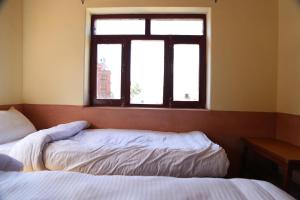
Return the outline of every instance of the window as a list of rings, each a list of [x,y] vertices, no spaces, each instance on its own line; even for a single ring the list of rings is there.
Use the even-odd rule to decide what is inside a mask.
[[[198,14],[166,14],[134,15],[92,15],[92,27],[90,63],[90,104],[93,106],[132,106],[155,107],[203,108],[205,108],[206,100],[206,16]]]

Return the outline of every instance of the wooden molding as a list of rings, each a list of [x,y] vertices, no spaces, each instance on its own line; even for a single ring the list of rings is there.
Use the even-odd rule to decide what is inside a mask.
[[[283,113],[277,113],[276,122],[276,138],[283,141],[293,144],[297,146],[300,146],[300,115],[289,114]]]
[[[0,105],[0,110],[7,110],[12,106],[16,108],[17,110],[22,111],[23,111],[23,105],[21,104],[11,104],[9,105]]]

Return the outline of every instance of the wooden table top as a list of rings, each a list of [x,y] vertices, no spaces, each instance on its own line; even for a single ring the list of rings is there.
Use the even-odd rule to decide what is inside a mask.
[[[267,138],[244,138],[244,140],[247,144],[252,146],[264,152],[265,153],[269,154],[286,163],[288,163],[291,161],[300,161],[300,147],[281,141],[275,139]]]

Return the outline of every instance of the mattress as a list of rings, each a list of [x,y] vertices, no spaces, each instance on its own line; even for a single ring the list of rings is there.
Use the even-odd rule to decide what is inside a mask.
[[[180,200],[186,199],[193,200],[295,200],[291,196],[273,185],[269,183],[261,181],[241,179],[199,178],[188,178],[129,176],[94,176],[85,174],[70,172],[63,172],[44,171],[40,172],[30,172],[26,173],[8,172],[0,172],[0,199],[11,200],[19,199],[26,200],[36,199],[77,200],[93,199],[110,200]]]
[[[15,141],[3,144],[0,144],[0,154],[4,154],[8,155],[13,146],[19,141],[21,140],[17,140]]]
[[[51,143],[45,148],[43,156],[45,167],[50,170],[57,170],[81,172],[96,175],[117,175],[164,176],[187,177],[225,177],[229,164],[227,156],[223,148],[209,140],[204,133],[196,131],[185,133],[163,132],[132,130],[104,129],[87,129],[68,139],[58,141]]]

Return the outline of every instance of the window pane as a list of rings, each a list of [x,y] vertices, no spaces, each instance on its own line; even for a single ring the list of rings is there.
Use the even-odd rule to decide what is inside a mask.
[[[122,44],[98,44],[97,47],[97,99],[120,99],[121,93],[121,68],[122,48]]]
[[[203,20],[201,19],[154,19],[152,20],[151,21],[151,34],[156,35],[203,35]]]
[[[175,44],[174,47],[174,64],[173,95],[173,101],[198,101],[199,99],[199,45],[191,44]]]
[[[164,69],[164,41],[148,41],[142,41],[136,40],[131,42],[131,80],[130,103],[133,104],[163,104],[163,91]]]
[[[95,21],[95,35],[144,35],[145,33],[145,20],[143,19],[100,19]]]

